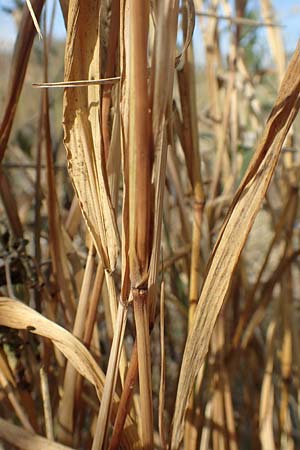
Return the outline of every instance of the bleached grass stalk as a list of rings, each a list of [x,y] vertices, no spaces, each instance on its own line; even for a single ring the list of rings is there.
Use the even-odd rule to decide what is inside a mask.
[[[114,393],[117,379],[119,362],[122,349],[122,344],[124,336],[127,314],[127,307],[120,302],[118,308],[117,316],[115,325],[113,341],[110,353],[109,361],[106,376],[100,408],[98,416],[95,436],[93,441],[92,450],[105,450],[107,447],[107,442],[109,427],[109,422]]]
[[[148,293],[147,286],[151,244],[151,223],[153,219],[151,215],[152,204],[150,191],[152,155],[150,140],[149,100],[147,82],[147,52],[148,38],[149,4],[148,0],[139,1],[130,0],[130,89],[129,146],[129,169],[130,173],[129,182],[129,256],[130,274],[137,338],[140,397],[141,401],[142,445],[147,450],[151,450],[153,446],[153,422],[151,368],[149,330],[149,315],[147,303]]]
[[[34,83],[33,82],[32,87],[37,88],[54,88],[58,87],[65,88],[69,88],[84,87],[102,85],[111,85],[119,81],[121,77],[109,77],[111,78],[107,78],[95,80],[80,80],[70,81],[60,82],[38,83]]]
[[[52,410],[50,396],[48,378],[44,368],[42,367],[41,366],[40,372],[40,376],[41,388],[43,403],[44,415],[45,421],[46,435],[48,439],[54,441],[54,434],[53,423]]]
[[[165,398],[165,374],[166,370],[165,349],[165,319],[164,315],[165,301],[164,288],[165,290],[164,282],[163,280],[161,284],[160,303],[160,337],[161,359],[160,387],[159,394],[159,405],[158,416],[159,432],[160,436],[161,446],[163,450],[167,448],[167,444],[166,435],[164,414]]]
[[[275,444],[273,428],[273,417],[274,395],[274,388],[272,378],[274,363],[274,350],[276,327],[276,320],[273,318],[270,323],[267,330],[267,340],[266,355],[267,355],[265,371],[261,391],[259,413],[259,434],[262,447],[263,450],[275,450]]]
[[[101,262],[99,262],[97,268],[95,276],[93,288],[90,297],[90,301],[89,305],[88,314],[85,323],[85,328],[83,341],[89,348],[91,341],[92,335],[94,327],[97,323],[96,320],[97,308],[99,301],[103,283],[104,277],[104,271],[103,266]]]
[[[70,445],[73,439],[74,421],[75,417],[74,413],[75,407],[75,393],[77,377],[77,373],[73,366],[68,362],[67,362],[63,387],[63,393],[59,407],[59,437],[62,441]],[[90,290],[95,264],[95,250],[93,242],[90,247],[81,290],[73,328],[73,335],[82,340],[84,334],[85,322],[88,310]]]
[[[40,39],[44,39],[43,38],[39,25],[39,24],[34,11],[30,0],[26,0],[26,3],[33,21],[35,27],[37,32]]]

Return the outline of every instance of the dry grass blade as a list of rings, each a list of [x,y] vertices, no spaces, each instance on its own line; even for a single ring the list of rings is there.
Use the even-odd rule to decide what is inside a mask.
[[[192,322],[194,313],[199,296],[200,270],[201,236],[203,212],[205,201],[205,196],[201,176],[199,152],[198,125],[197,120],[196,87],[193,49],[191,45],[187,50],[184,63],[183,68],[177,71],[182,115],[182,145],[185,157],[187,169],[193,191],[193,220],[192,243],[190,273],[189,298],[189,329]],[[197,436],[198,432],[197,427],[193,422],[193,412],[196,408],[193,393],[190,400],[188,419],[186,420],[185,429],[184,446],[192,450],[193,448],[193,436]],[[197,439],[194,439],[194,447],[197,443]],[[186,23],[183,28],[187,28]]]
[[[73,240],[74,236],[78,230],[79,225],[82,218],[81,210],[79,205],[78,198],[75,193],[73,197],[72,203],[70,208],[68,214],[67,218],[65,222],[65,228],[67,233],[70,237]]]
[[[60,5],[64,20],[65,26],[67,28],[68,17],[68,13],[69,5],[70,1],[68,0],[59,0]]]
[[[9,181],[1,166],[0,166],[0,193],[11,228],[13,233],[15,237],[21,239],[23,236],[23,231],[21,222],[19,216],[16,201]]]
[[[217,20],[228,21],[231,23],[240,25],[244,25],[256,27],[281,27],[280,23],[272,22],[268,21],[264,22],[256,20],[250,19],[246,17],[235,17],[228,15],[220,15],[213,13],[201,11],[196,11],[195,14],[196,16],[207,17],[216,18]]]
[[[159,411],[158,415],[159,431],[162,449],[166,449],[166,439],[164,417],[165,393],[165,374],[166,370],[165,353],[165,323],[164,310],[165,306],[164,281],[161,283],[160,306],[160,336],[161,358],[161,368],[160,379],[159,402]]]
[[[114,75],[115,68],[117,57],[120,18],[120,0],[112,0],[111,5],[111,17],[110,26],[108,34],[107,57],[105,68],[105,77],[110,77]],[[108,160],[110,137],[110,117],[111,95],[112,94],[110,85],[106,85],[102,92],[101,119],[104,150],[105,156]]]
[[[66,330],[17,300],[13,300],[5,297],[0,297],[0,324],[11,328],[29,330],[36,334],[49,338],[65,356],[69,360],[73,366],[81,375],[89,380],[96,388],[99,398],[101,398],[102,390],[104,382],[104,374],[98,366],[89,352],[78,339]]]
[[[206,423],[202,431],[202,433],[200,443],[199,450],[207,450],[209,449],[209,445],[211,432],[211,428],[212,408],[212,399],[209,399],[208,403],[206,404],[205,411],[205,419]]]
[[[30,0],[26,0],[26,3],[33,21],[35,28],[38,34],[40,39],[44,38],[42,36],[42,34],[39,25],[39,24],[34,11]]]
[[[0,161],[2,160],[10,134],[11,129],[15,115],[16,109],[23,84],[30,54],[35,34],[35,28],[27,7],[24,7],[23,14],[19,30],[18,37],[15,46],[11,72],[10,83],[8,89],[8,93],[0,128]],[[32,4],[37,18],[39,18],[44,4],[44,0],[32,0]]]
[[[7,357],[3,349],[0,349],[0,371],[5,380],[14,387],[16,387],[16,382],[15,382],[13,373],[11,369],[7,360]]]
[[[121,77],[110,77],[112,78],[107,78],[96,80],[81,80],[71,81],[59,82],[37,83],[33,83],[32,86],[36,88],[43,88],[62,87],[62,88],[91,86],[98,85],[110,85],[115,83],[119,81]]]
[[[120,99],[121,139],[122,161],[122,170],[124,180],[122,218],[122,282],[121,297],[124,302],[128,299],[130,287],[129,274],[129,228],[128,224],[129,220],[129,159],[128,151],[129,131],[129,68],[130,64],[129,57],[130,52],[129,27],[129,3],[124,0],[121,0],[120,5],[120,62],[121,80]]]
[[[153,449],[153,421],[152,388],[151,370],[150,347],[149,324],[149,318],[147,308],[147,295],[146,291],[136,290],[133,295],[135,324],[136,323],[138,362],[139,380],[141,403],[142,442],[143,447],[145,450],[149,450]]]
[[[99,299],[101,293],[104,277],[104,270],[100,261],[96,271],[93,289],[90,296],[90,301],[88,313],[85,323],[85,331],[83,341],[88,348],[91,342],[92,334],[94,327],[96,319],[97,308]]]
[[[54,440],[53,420],[52,413],[49,388],[48,378],[44,368],[42,367],[40,370],[41,392],[42,390],[43,406],[45,419],[46,435],[48,439],[53,440]]]
[[[109,448],[111,450],[118,450],[120,446],[121,437],[125,421],[129,408],[128,406],[132,397],[133,388],[136,382],[138,369],[138,360],[136,344],[133,349],[132,355],[126,378],[124,387],[117,413],[116,418],[114,425],[114,429]]]
[[[260,433],[260,439],[263,450],[275,450],[275,446],[273,430],[273,414],[274,392],[272,377],[274,361],[274,345],[276,326],[275,319],[270,324],[267,332],[266,365],[261,392],[259,417]]]
[[[119,303],[116,323],[114,332],[114,336],[106,376],[106,380],[103,391],[102,399],[97,421],[97,427],[93,443],[92,450],[102,450],[107,448],[107,438],[111,408],[118,373],[118,369],[124,335],[127,315],[127,307],[120,303]]]
[[[63,303],[68,321],[72,322],[74,317],[75,305],[75,298],[67,256],[66,249],[66,242],[63,236],[63,226],[62,226],[56,189],[51,136],[49,110],[49,103],[48,92],[44,91],[42,94],[43,122],[43,128],[45,139],[46,152],[47,170],[47,183],[48,187],[47,196],[47,204],[49,217],[50,250],[53,263],[53,270],[60,290]]]
[[[281,148],[288,131],[299,109],[300,103],[300,58],[298,46],[292,58],[285,76],[275,105],[269,118],[260,144],[235,196],[214,249],[210,262],[209,268],[195,314],[193,324],[188,336],[184,353],[177,394],[172,435],[171,444],[172,449],[179,448],[183,432],[183,421],[189,395],[197,372],[203,363],[208,347],[211,335],[219,312],[229,288],[233,273],[246,240],[257,213],[261,205],[277,163]]]
[[[194,31],[195,25],[195,8],[193,0],[185,0],[185,4],[187,9],[187,13],[188,19],[186,36],[183,48],[180,54],[176,57],[175,64],[177,66],[179,65],[182,57],[185,53],[190,45]]]
[[[74,368],[68,360],[66,367],[64,379],[62,398],[60,399],[59,412],[59,421],[58,436],[60,441],[69,445],[72,443],[74,416],[73,418],[73,413],[75,402],[75,387],[77,378],[77,374]],[[85,322],[87,316],[90,287],[94,270],[95,258],[95,253],[93,244],[91,244],[88,256],[79,298],[73,329],[73,335],[82,340],[84,332]]]
[[[99,109],[100,95],[98,85],[65,90],[64,97],[63,123],[64,127],[64,143],[67,151],[68,167],[85,218],[94,240],[98,252],[101,256],[105,268],[111,271],[115,269],[119,248],[119,239],[114,210],[110,198],[99,119]],[[74,1],[70,3],[68,22],[68,31],[65,58],[65,81],[79,80],[100,79],[101,71],[101,62],[99,57],[100,31],[98,22],[100,1],[88,1],[84,2]],[[87,28],[90,33],[85,33]]]
[[[102,371],[96,363],[94,359],[84,345],[79,340],[66,330],[17,300],[13,300],[6,297],[0,297],[0,325],[17,329],[30,331],[33,333],[49,338],[71,363],[78,373],[89,381],[95,386],[99,399],[101,399],[102,395],[105,377]],[[131,419],[127,418],[124,432],[122,436],[121,445],[127,450],[136,448],[140,445],[138,436]],[[118,398],[115,395],[112,407],[112,411],[114,418],[116,414]]]
[[[234,417],[234,412],[232,398],[232,393],[227,370],[225,368],[224,375],[224,400],[225,416],[226,420],[227,428],[229,443],[228,445],[230,450],[238,450],[238,446],[237,439],[235,422]]]
[[[160,253],[164,190],[166,175],[167,156],[169,147],[167,141],[167,127],[166,123],[169,118],[169,132],[171,127],[171,97],[174,79],[174,63],[176,47],[176,41],[178,14],[178,2],[171,2],[160,3],[158,7],[158,15],[157,32],[155,40],[154,56],[152,76],[152,98],[153,103],[152,110],[152,127],[155,158],[154,165],[155,205],[155,210],[152,253],[151,258],[149,274],[149,305],[151,305],[150,322],[152,322],[154,317],[156,301],[156,284]]]
[[[70,447],[63,445],[45,438],[34,433],[30,432],[19,426],[14,425],[4,419],[0,418],[0,437],[9,443],[20,448],[24,450],[75,450]]]

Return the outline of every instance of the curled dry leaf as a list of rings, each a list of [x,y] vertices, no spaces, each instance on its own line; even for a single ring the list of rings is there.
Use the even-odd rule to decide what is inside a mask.
[[[105,377],[102,371],[84,345],[74,336],[64,328],[51,321],[29,307],[19,301],[4,297],[0,297],[0,325],[16,329],[26,329],[38,335],[46,337],[59,349],[70,362],[78,372],[95,386],[99,399],[101,399],[102,395]],[[127,416],[125,428],[122,437],[122,448],[129,449],[139,448],[139,439],[131,418]],[[112,416],[115,417],[119,398],[115,395],[112,407]],[[43,449],[48,447],[39,447]]]
[[[229,288],[234,271],[252,225],[261,205],[275,169],[284,140],[300,106],[300,58],[298,45],[290,63],[280,89],[276,103],[267,122],[263,136],[246,173],[234,198],[215,246],[211,257],[207,274],[191,328],[186,343],[180,375],[176,401],[171,442],[171,449],[178,449],[183,435],[183,422],[189,396],[191,392],[196,374],[203,363],[208,350],[211,335],[218,315]]]
[[[119,238],[114,211],[110,197],[104,152],[101,144],[102,140],[99,122],[99,109],[100,95],[99,86],[90,86],[66,89],[64,94],[63,109],[64,143],[67,151],[68,167],[87,225],[92,234],[97,250],[101,257],[105,268],[109,270],[114,270],[119,250]],[[69,4],[67,39],[65,58],[65,81],[101,79],[99,16],[100,0],[80,2],[75,0]]]
[[[65,329],[46,318],[34,310],[20,302],[6,297],[0,297],[0,325],[17,329],[26,329],[36,334],[49,338],[53,343],[64,355],[72,364],[77,371],[94,385],[97,391],[99,398],[101,398],[102,390],[105,376],[89,352],[80,341]]]

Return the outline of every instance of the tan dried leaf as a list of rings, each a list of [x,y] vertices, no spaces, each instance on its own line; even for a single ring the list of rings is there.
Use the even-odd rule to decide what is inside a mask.
[[[203,363],[208,350],[211,335],[218,315],[229,288],[234,271],[246,240],[263,200],[276,166],[285,137],[299,109],[300,103],[300,58],[298,45],[290,63],[280,89],[276,103],[267,122],[263,136],[250,165],[233,200],[211,257],[208,271],[196,310],[193,323],[187,339],[180,374],[175,410],[171,444],[171,449],[178,449],[183,435],[183,421],[189,396],[191,392],[196,374]]]
[[[64,328],[51,321],[21,302],[5,297],[0,297],[0,325],[17,329],[27,329],[33,333],[49,338],[53,343],[65,356],[79,373],[94,385],[100,400],[102,392],[105,376],[89,352],[80,341]]]
[[[65,329],[53,322],[19,301],[4,297],[0,297],[0,325],[16,329],[25,329],[30,331],[35,334],[46,337],[60,350],[78,372],[95,386],[99,398],[101,401],[103,390],[105,375],[87,349],[78,339]],[[135,427],[131,418],[127,416],[126,422],[122,438],[122,448],[128,449],[139,448],[139,439]],[[115,417],[119,399],[115,394],[112,409],[112,416]]]
[[[67,151],[68,167],[87,225],[94,239],[96,248],[102,258],[105,269],[114,270],[119,250],[119,238],[114,211],[109,191],[104,152],[101,144],[102,140],[99,119],[100,87],[94,86],[72,88],[66,89],[64,94],[63,109],[64,143]],[[69,5],[67,38],[65,58],[65,81],[100,79],[101,75],[99,14],[100,2],[90,0],[83,2],[72,0]]]

